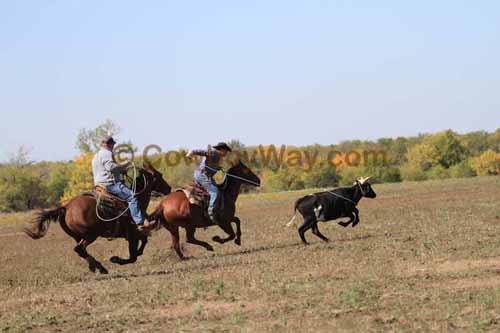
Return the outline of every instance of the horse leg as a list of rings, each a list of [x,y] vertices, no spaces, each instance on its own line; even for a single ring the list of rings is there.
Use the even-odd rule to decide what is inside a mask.
[[[138,245],[139,241],[136,237],[132,237],[128,240],[129,248],[129,259],[123,259],[117,256],[114,256],[110,258],[111,262],[116,264],[123,265],[134,263],[137,261],[138,253]]]
[[[318,222],[317,222],[312,225],[312,233],[317,236],[324,241],[327,242],[330,240],[322,234],[319,230],[318,226]]]
[[[228,237],[223,239],[218,236],[215,236],[211,239],[214,239],[212,240],[219,243],[222,244],[226,242],[230,241],[236,238],[236,235],[231,225],[231,222],[227,223],[219,224],[219,226],[222,230],[228,234]]]
[[[181,260],[185,260],[186,259],[181,250],[180,246],[179,231],[179,226],[166,225],[165,226],[169,231],[171,235],[172,241],[172,246],[177,254]]]
[[[141,243],[137,251],[137,256],[142,256],[147,243],[148,243],[148,238],[147,236],[143,236],[143,237],[139,239]]]
[[[101,274],[108,274],[108,272],[106,268],[98,261],[92,256],[88,253],[86,249],[95,239],[91,240],[82,239],[78,242],[77,246],[73,250],[78,253],[80,257],[81,257],[87,261],[89,266],[88,265],[90,272],[95,272],[97,268]]]
[[[302,241],[305,245],[309,245],[305,238],[304,233],[312,227],[315,222],[318,222],[314,219],[316,218],[305,218],[304,222],[301,227],[298,228],[299,235]]]
[[[235,242],[237,245],[241,245],[241,234],[240,220],[239,218],[235,216],[233,220],[233,224],[234,222],[236,226],[236,237]]]
[[[201,246],[205,248],[208,251],[214,251],[213,247],[209,244],[206,242],[198,240],[195,237],[195,231],[196,231],[195,227],[191,226],[185,228],[186,232],[186,236],[187,242],[188,243]]]

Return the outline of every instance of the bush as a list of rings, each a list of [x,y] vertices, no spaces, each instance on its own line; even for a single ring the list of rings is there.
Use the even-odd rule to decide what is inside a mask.
[[[65,201],[70,199],[75,196],[79,195],[83,192],[88,191],[93,189],[94,185],[93,180],[92,167],[91,162],[93,157],[93,153],[84,153],[77,157],[74,163],[72,164],[67,188],[64,193],[62,200]]]
[[[48,180],[46,184],[48,196],[47,200],[49,205],[58,205],[63,197],[69,182],[71,169],[69,164],[59,164],[50,166],[48,169],[49,175]]]
[[[440,165],[437,165],[426,172],[428,179],[445,179],[450,178],[450,173],[449,169],[447,169]]]
[[[465,160],[460,163],[453,166],[449,169],[450,171],[450,176],[454,178],[464,178],[476,176],[476,174],[471,165],[471,164],[470,160]]]
[[[305,188],[304,183],[299,175],[295,173],[290,172],[290,169],[281,169],[276,172],[271,173],[267,178],[267,183],[270,188],[274,191],[287,190],[297,190]]]
[[[400,168],[402,180],[407,181],[420,181],[428,179],[427,175],[426,174],[420,167],[420,166],[413,163],[407,163]]]
[[[27,166],[9,166],[2,168],[0,178],[0,210],[5,212],[29,210],[31,209],[45,207],[47,206],[47,189],[43,182],[43,179],[39,171]]]
[[[488,150],[478,157],[474,158],[472,162],[473,167],[476,172],[478,176],[496,175],[500,175],[500,153],[496,153],[496,152],[492,150]]]
[[[312,170],[306,172],[303,178],[303,183],[306,188],[318,188],[331,187],[337,185],[340,177],[337,173],[336,168],[330,165],[324,167],[315,166]]]

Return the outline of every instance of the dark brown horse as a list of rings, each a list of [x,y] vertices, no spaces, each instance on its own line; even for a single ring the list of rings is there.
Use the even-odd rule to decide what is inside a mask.
[[[215,225],[206,215],[200,206],[191,204],[183,191],[177,191],[165,196],[154,213],[152,214],[152,218],[160,221],[167,230],[171,233],[172,239],[172,246],[181,259],[185,258],[180,248],[179,239],[179,227],[183,227],[186,231],[186,238],[188,243],[202,246],[209,251],[213,251],[213,247],[206,242],[195,239],[196,228],[204,228]],[[241,184],[248,184],[256,186],[260,186],[260,180],[249,168],[239,161],[233,167],[228,170],[223,184],[219,186],[223,204],[223,208],[219,215],[220,227],[228,234],[227,238],[223,239],[217,236],[213,237],[213,240],[221,244],[235,239],[237,245],[241,245],[241,235],[240,222],[239,218],[235,216],[236,206],[235,204],[240,193]],[[235,223],[237,229],[235,233],[232,227],[231,223]]]
[[[25,228],[25,233],[35,240],[44,237],[47,232],[50,221],[58,221],[63,230],[76,241],[77,245],[74,250],[77,254],[88,262],[89,271],[95,272],[97,268],[101,274],[108,274],[107,270],[103,265],[87,252],[86,248],[99,237],[116,238],[124,238],[128,240],[130,256],[128,260],[116,256],[109,259],[114,263],[123,265],[135,262],[142,253],[147,242],[147,236],[139,231],[129,215],[124,216],[114,221],[105,222],[97,217],[96,208],[96,200],[93,195],[81,195],[73,198],[62,206],[52,210],[42,211],[36,218],[31,228]],[[144,169],[139,168],[136,182],[138,192],[137,197],[141,210],[145,213],[150,201],[152,192],[158,192],[164,194],[170,193],[171,189],[163,178],[161,173],[156,170],[150,165],[146,164]]]

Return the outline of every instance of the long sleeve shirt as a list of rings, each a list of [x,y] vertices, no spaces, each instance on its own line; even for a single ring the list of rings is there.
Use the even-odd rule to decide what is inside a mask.
[[[119,174],[126,170],[123,166],[120,166],[114,161],[112,153],[109,149],[101,148],[94,157],[92,161],[92,165],[94,180],[94,185],[104,185],[104,186],[120,182]]]
[[[205,173],[208,177],[212,177],[217,171],[221,169],[219,165],[221,158],[220,153],[214,149],[208,150],[210,151],[204,150],[192,150],[190,154],[201,156],[203,157],[198,167],[198,170]]]

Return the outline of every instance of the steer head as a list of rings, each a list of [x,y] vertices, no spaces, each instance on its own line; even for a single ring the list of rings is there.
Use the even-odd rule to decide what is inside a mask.
[[[370,183],[369,182],[369,181],[371,177],[359,177],[354,184],[359,186],[364,197],[371,198],[376,198],[376,194],[372,188]]]

